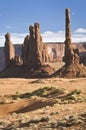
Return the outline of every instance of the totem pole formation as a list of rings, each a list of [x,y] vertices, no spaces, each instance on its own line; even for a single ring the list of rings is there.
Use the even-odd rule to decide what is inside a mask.
[[[71,38],[71,34],[70,23],[70,10],[68,9],[66,9],[65,13],[66,19],[65,23],[66,23],[65,27],[66,25],[65,34],[65,53],[64,57],[65,65],[67,66],[71,64],[75,64],[78,63],[79,65],[80,61],[79,52],[78,48],[76,48],[72,42]]]

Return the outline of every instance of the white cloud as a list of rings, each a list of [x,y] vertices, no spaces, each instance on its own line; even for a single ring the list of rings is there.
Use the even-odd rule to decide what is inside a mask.
[[[72,38],[74,42],[86,42],[86,29],[84,28],[79,28],[73,32],[72,37],[74,38]]]
[[[0,37],[0,46],[1,46],[5,45],[3,43],[5,42],[4,38],[4,34],[1,34]]]
[[[15,44],[22,44],[24,41],[24,39],[27,34],[25,33],[22,34],[21,32],[21,34],[17,33],[12,33],[11,36],[11,41]]]
[[[75,32],[76,33],[86,33],[86,29],[82,28],[78,28]]]
[[[6,25],[7,30],[8,29],[12,29],[12,26]]]
[[[65,38],[65,32],[63,31],[54,32],[50,31],[46,31],[48,32],[44,32],[42,35],[43,37],[43,41],[46,42],[64,42]],[[75,42],[86,42],[86,29],[82,28],[79,28],[73,32],[72,33],[72,41]]]
[[[63,31],[54,32],[52,31],[47,31],[41,34],[42,36],[43,42],[64,42],[65,38],[65,32]],[[75,42],[86,42],[86,29],[80,28],[79,28],[73,32],[72,33],[72,41]],[[21,33],[11,33],[11,40],[13,43],[14,44],[22,44],[24,41],[24,39],[27,34],[25,33],[21,34],[23,33],[19,34]],[[1,34],[0,35],[0,46],[4,46],[5,39],[4,36],[6,34],[3,33]]]
[[[24,40],[24,39],[27,34],[23,33],[24,34],[16,33],[11,33],[11,40],[13,44],[22,44]],[[4,38],[5,34],[3,33],[1,34],[0,35],[0,46],[4,46],[5,40],[5,36]]]
[[[51,31],[47,31],[43,33],[42,32],[43,42],[63,42],[65,38],[65,34],[64,31],[53,32]]]

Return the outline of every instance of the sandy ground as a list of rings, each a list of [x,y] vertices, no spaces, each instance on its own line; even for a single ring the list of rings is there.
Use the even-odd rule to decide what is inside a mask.
[[[10,122],[10,118],[9,117],[14,113],[18,114],[13,118],[13,122],[14,120],[18,120],[18,118],[17,118],[19,114],[24,114],[28,116],[28,120],[38,118],[46,117],[50,117],[50,120],[61,120],[68,116],[79,114],[86,113],[86,83],[86,78],[69,79],[57,78],[48,78],[36,79],[31,79],[9,78],[5,79],[0,79],[0,120],[9,120]],[[62,95],[57,96],[56,93],[51,95],[51,94],[47,96],[35,95],[31,95],[33,96],[29,97],[28,98],[23,96],[23,98],[17,97],[20,95],[28,93],[31,93],[37,90],[45,88],[46,87],[50,88],[52,87],[56,89],[60,89],[64,90],[64,94]],[[82,100],[84,97],[85,99],[85,100],[80,101],[76,100],[75,99],[71,101],[66,103],[61,101],[59,104],[59,99],[66,99],[64,98],[68,96],[66,95],[70,93],[75,90],[77,90],[81,91]],[[80,126],[79,127],[79,129],[78,129],[75,125],[74,128],[70,127],[70,129],[72,129],[79,130],[81,128],[85,129],[85,126],[84,128]],[[31,130],[35,130],[35,128],[31,126]],[[12,97],[14,94],[16,96],[13,96],[17,98],[13,99]],[[38,130],[39,123],[37,124],[37,128]],[[4,130],[8,128],[4,126]],[[58,99],[58,103],[56,102]],[[12,120],[11,118],[11,122],[12,124]],[[22,127],[24,127],[23,125]]]
[[[21,78],[23,79],[17,78],[19,79],[15,78],[6,78],[8,79],[4,78],[6,79],[0,79],[0,95],[2,95],[15,94],[17,92],[23,93],[26,92],[30,92],[35,90],[39,88],[44,88],[42,87],[50,86],[58,88],[64,88],[68,90],[69,91],[76,89],[79,89],[85,92],[86,92],[86,78],[81,78],[71,79],[55,78],[51,78],[47,79],[49,78],[34,79],[25,79]]]

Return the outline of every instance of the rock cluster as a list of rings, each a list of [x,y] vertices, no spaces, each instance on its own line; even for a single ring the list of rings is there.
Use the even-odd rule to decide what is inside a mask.
[[[23,71],[22,71],[27,78],[30,73],[31,77],[32,72],[33,72],[33,76],[37,75],[38,76],[40,72],[40,74],[50,76],[49,74],[51,72],[51,73],[55,70],[53,68],[48,65],[44,64],[46,62],[54,61],[50,59],[52,59],[51,49],[47,48],[46,44],[43,43],[42,38],[40,31],[40,25],[39,23],[35,23],[33,27],[32,24],[29,28],[30,35],[27,35],[24,40],[24,42],[22,46],[22,57],[23,61],[22,66],[20,69],[20,71],[23,66]],[[56,73],[59,77],[60,74],[60,77],[74,78],[79,77],[86,77],[86,69],[81,63],[79,54],[79,50],[72,42],[71,37],[70,20],[70,10],[68,9],[67,8],[65,12],[66,16],[66,21],[65,38],[65,51],[63,59],[64,63],[65,61],[65,66],[61,68],[58,72],[58,75],[56,71],[51,77],[54,75],[55,77]],[[10,35],[8,32],[5,36],[6,39],[5,44],[5,56],[6,66],[10,66],[8,65],[11,64],[20,65],[21,63],[21,59],[19,56],[15,56],[15,50],[13,45],[10,39]],[[58,56],[57,55],[55,48],[52,48],[53,54],[54,60],[56,60]],[[28,74],[28,75],[26,75],[26,71],[27,67],[29,69]],[[12,70],[13,72],[13,69]],[[52,70],[52,72],[51,71]]]
[[[60,73],[61,77],[73,78],[76,77],[86,77],[86,68],[82,65],[80,64],[80,60],[79,51],[77,47],[73,45],[75,44],[72,43],[71,36],[70,21],[70,10],[68,9],[66,9],[65,13],[66,11],[66,23],[65,38],[65,53],[63,59],[64,63],[65,61],[65,66],[61,69]]]
[[[30,36],[27,35],[24,41],[23,48],[23,59],[24,65],[32,68],[37,68],[41,67],[43,62],[48,62],[49,60],[49,58],[46,46],[47,45],[43,44],[42,39],[40,32],[40,27],[39,23],[35,23],[34,26],[30,26],[29,28],[30,34]]]
[[[15,56],[15,50],[13,45],[10,39],[10,34],[8,32],[5,36],[5,61],[6,67],[9,66],[10,63],[14,60]]]

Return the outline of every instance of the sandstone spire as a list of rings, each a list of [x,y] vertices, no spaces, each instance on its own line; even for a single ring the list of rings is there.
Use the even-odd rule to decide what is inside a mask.
[[[29,33],[30,31],[29,39],[26,35],[25,41],[24,39],[23,50],[23,61],[24,65],[25,65],[31,68],[38,68],[42,66],[42,63],[50,61],[49,60],[49,56],[48,54],[46,45],[42,42],[42,39],[40,31],[40,24],[38,23],[34,23],[34,26],[31,25],[29,28]]]
[[[65,12],[65,23],[66,25],[65,24],[66,28],[65,32],[66,30],[65,34],[65,38],[66,40],[64,41],[70,44],[71,44],[71,35],[70,22],[70,9],[66,9]]]
[[[66,22],[65,37],[65,54],[63,59],[65,63],[65,67],[64,65],[58,72],[61,78],[62,77],[72,78],[81,77],[86,77],[86,69],[81,63],[80,65],[80,60],[79,51],[77,47],[73,44],[71,38],[70,19],[70,10],[68,9],[66,9],[65,14],[66,14],[65,18],[66,16],[66,21],[64,22]]]
[[[35,38],[35,30],[33,26],[31,25],[30,24],[29,30],[30,34],[30,38],[31,40]]]
[[[39,23],[35,23],[34,25],[35,31],[35,39],[37,42],[41,41],[41,37],[40,30],[40,24]]]
[[[70,11],[71,10],[67,9],[65,11],[66,22],[65,20],[66,25],[64,26],[66,26],[65,33],[65,56],[64,57],[65,65],[70,65],[72,63],[79,63],[80,61],[79,55],[79,51],[78,48],[76,48],[73,44],[71,39],[71,35],[70,22]]]
[[[29,51],[28,53],[29,47],[28,43],[29,45],[29,37],[30,39],[29,35],[27,35],[24,40],[24,42],[22,46],[22,52],[23,60],[23,64],[26,65],[28,64],[28,57]]]
[[[71,35],[70,22],[70,9],[66,9],[65,12],[65,63],[66,65],[69,64],[68,62],[69,58],[68,60],[68,54],[69,46],[71,43]]]
[[[13,59],[14,61],[15,55],[15,50],[13,45],[10,39],[10,33],[7,33],[5,36],[5,61],[6,67],[10,65],[8,64],[10,64]]]

